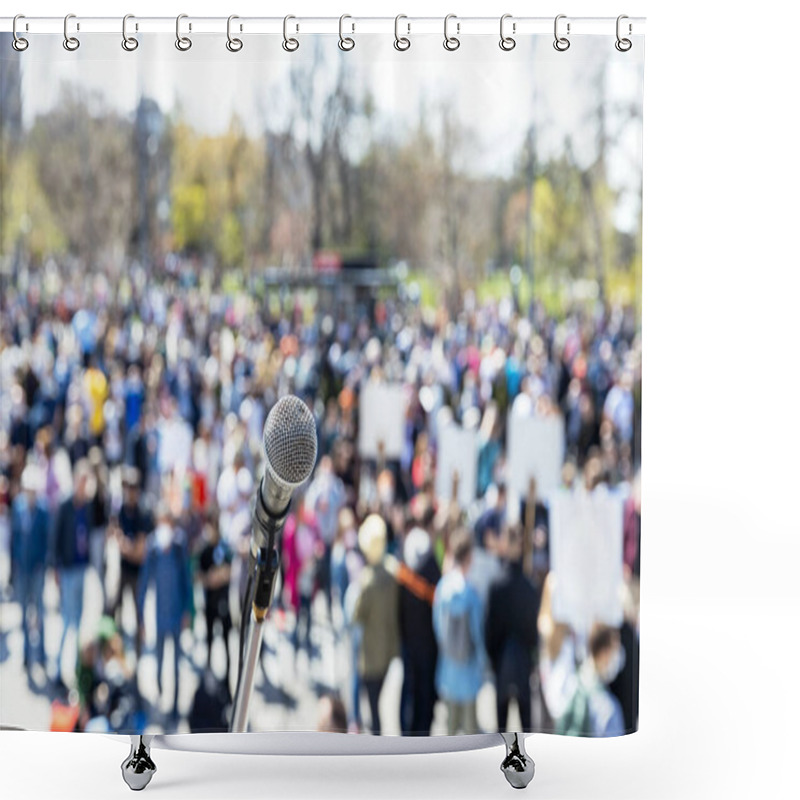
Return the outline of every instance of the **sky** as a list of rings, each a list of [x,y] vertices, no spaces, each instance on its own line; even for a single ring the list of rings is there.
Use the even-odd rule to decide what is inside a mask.
[[[465,36],[457,52],[445,52],[439,36],[417,36],[408,52],[397,52],[386,34],[361,34],[353,51],[341,53],[334,35],[305,35],[296,53],[283,52],[278,35],[248,36],[241,52],[227,52],[224,35],[197,36],[190,51],[177,52],[172,34],[148,34],[134,53],[124,52],[116,35],[85,37],[79,50],[71,54],[63,49],[61,35],[37,35],[36,44],[22,55],[23,111],[25,125],[58,103],[65,82],[102,95],[104,103],[124,114],[131,114],[142,94],[154,98],[166,113],[179,109],[186,120],[199,130],[213,134],[225,131],[235,113],[250,134],[259,135],[266,127],[281,131],[287,114],[290,69],[297,63],[310,63],[316,44],[326,61],[318,80],[333,83],[340,59],[346,59],[355,87],[369,91],[375,102],[379,126],[394,133],[415,126],[421,114],[447,101],[459,120],[471,130],[474,147],[464,168],[482,174],[509,175],[532,122],[536,122],[538,155],[541,160],[559,154],[568,135],[577,161],[585,166],[595,158],[596,127],[591,115],[598,102],[594,76],[606,66],[605,92],[609,130],[623,129],[618,145],[607,156],[611,184],[623,190],[615,221],[620,228],[631,231],[638,223],[641,185],[641,121],[624,124],[615,109],[642,106],[643,50],[620,54],[613,47],[614,36],[573,36],[569,51],[555,52],[551,36],[519,36],[514,51],[501,52],[496,35]],[[367,142],[357,127],[349,146],[356,151]]]

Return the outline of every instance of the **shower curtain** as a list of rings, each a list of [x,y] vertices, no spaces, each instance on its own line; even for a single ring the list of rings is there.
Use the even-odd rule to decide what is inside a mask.
[[[424,736],[518,730],[607,737],[636,731],[638,723],[640,511],[642,139],[643,36],[626,49],[610,27],[605,35],[518,35],[460,35],[453,20],[443,37],[362,33],[312,34],[289,24],[284,35],[249,36],[234,22],[228,33],[193,35],[179,23],[178,33],[78,33],[0,35],[0,722],[22,728],[137,733],[227,730],[239,674],[253,506],[264,466],[262,432],[269,409],[285,394],[300,396],[315,417],[319,456],[311,480],[297,489],[275,554],[281,566],[258,659],[249,717],[252,731],[322,731]]]

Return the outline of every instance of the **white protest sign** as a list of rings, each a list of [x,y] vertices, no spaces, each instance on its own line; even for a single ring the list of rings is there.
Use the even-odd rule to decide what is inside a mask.
[[[553,615],[557,621],[567,623],[580,635],[587,635],[595,621],[616,627],[623,623],[622,593],[623,579],[623,497],[601,485],[591,493],[580,487],[573,491],[561,490],[551,495],[549,506],[550,566],[556,578],[552,601]]]
[[[508,462],[506,480],[509,498],[509,520],[516,523],[521,500],[527,497],[531,478],[535,479],[537,498],[546,499],[561,486],[561,473],[565,455],[565,432],[563,416],[557,414],[542,416],[520,416],[512,413],[509,417],[507,439]]]
[[[383,448],[382,456],[386,459],[400,459],[403,450],[407,402],[406,393],[402,384],[391,384],[366,382],[361,391],[359,401],[359,432],[358,445],[359,453],[363,458],[378,459],[381,443]]]
[[[477,482],[478,434],[475,429],[465,429],[456,424],[452,423],[440,428],[437,455],[435,485],[436,495],[439,500],[448,503],[452,500],[452,493],[454,474],[458,476],[457,502],[461,508],[468,508],[476,498]]]

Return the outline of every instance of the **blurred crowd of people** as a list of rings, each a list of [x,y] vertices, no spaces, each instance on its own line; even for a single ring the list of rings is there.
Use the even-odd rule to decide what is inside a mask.
[[[291,392],[305,399],[318,421],[319,461],[310,482],[296,493],[281,543],[282,572],[270,621],[284,631],[296,650],[314,658],[315,627],[328,625],[351,658],[347,675],[319,704],[319,729],[381,732],[379,700],[390,663],[402,659],[403,683],[399,713],[403,734],[429,734],[438,700],[445,704],[448,733],[478,732],[477,696],[488,680],[496,684],[496,726],[506,729],[513,700],[523,729],[559,730],[576,735],[613,735],[636,729],[638,687],[638,594],[640,514],[637,485],[642,347],[633,310],[599,303],[552,317],[536,304],[523,309],[513,296],[483,303],[467,291],[459,314],[423,307],[399,294],[371,298],[350,308],[323,305],[314,291],[282,291],[271,301],[248,291],[224,291],[214,273],[195,263],[172,256],[157,270],[134,265],[117,281],[66,262],[19,273],[2,286],[0,340],[0,538],[9,558],[3,600],[20,605],[25,669],[52,688],[66,727],[134,732],[150,723],[139,694],[137,667],[144,648],[154,648],[160,696],[164,669],[173,667],[171,725],[186,713],[194,730],[225,726],[217,705],[229,703],[238,664],[235,631],[241,616],[255,482],[261,466],[263,421],[276,398]],[[565,419],[564,484],[624,486],[626,618],[620,629],[597,625],[583,638],[552,617],[547,505],[537,500],[534,513],[507,513],[505,431],[509,415],[556,414]],[[403,382],[409,397],[402,456],[386,463],[360,459],[357,451],[359,395],[365,381]],[[441,413],[479,431],[478,498],[468,509],[436,498],[433,487]],[[179,708],[179,661],[189,657],[181,643],[186,631],[206,643],[207,657],[191,711]],[[58,590],[59,647],[46,652],[44,581],[54,575]],[[85,639],[84,589],[88,573],[96,574],[103,598],[95,631]],[[210,669],[216,638],[225,646],[225,674]],[[155,597],[155,630],[145,630],[145,602]],[[290,693],[295,676],[268,675]],[[366,698],[370,718],[362,719],[362,698]]]

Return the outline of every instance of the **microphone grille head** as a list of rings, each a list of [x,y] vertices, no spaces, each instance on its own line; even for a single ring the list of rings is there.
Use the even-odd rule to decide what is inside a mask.
[[[269,412],[264,429],[263,440],[267,468],[275,480],[283,484],[288,488],[300,485],[310,476],[316,462],[317,452],[317,438],[315,420],[310,410],[301,399],[293,395],[288,395],[281,398]]]

